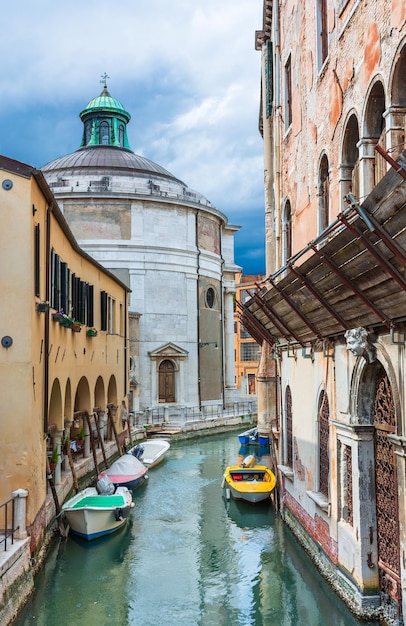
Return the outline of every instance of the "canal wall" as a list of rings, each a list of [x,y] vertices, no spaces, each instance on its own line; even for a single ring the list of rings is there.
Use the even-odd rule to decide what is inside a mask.
[[[49,488],[44,506],[44,527],[41,541],[35,552],[31,554],[29,537],[22,541],[17,540],[6,550],[0,554],[0,624],[7,626],[11,625],[33,591],[35,578],[45,561],[52,540],[59,531],[57,523],[55,501]],[[172,441],[189,439],[223,433],[232,430],[244,430],[256,422],[256,415],[234,417],[230,416],[185,423],[164,423],[147,428],[132,427],[131,436],[133,445],[145,439],[147,430],[149,436],[164,437]],[[81,489],[95,483],[96,473],[93,455],[75,460],[75,472]],[[73,494],[74,486],[72,472],[67,467],[62,470],[60,483],[55,485],[58,502],[61,504]],[[114,441],[104,442],[106,456],[109,463],[118,457],[117,447]],[[96,459],[100,469],[104,467],[102,452],[99,448],[96,452]],[[127,448],[130,444],[129,437],[124,441]]]
[[[303,549],[305,550],[320,573],[336,594],[336,595],[342,599],[356,617],[363,620],[373,620],[378,621],[384,626],[398,626],[399,622],[391,606],[385,607],[379,606],[380,598],[376,596],[376,602],[370,597],[366,598],[362,595],[360,590],[350,581],[340,569],[338,569],[321,548],[311,537],[306,531],[303,523],[303,519],[299,520],[295,515],[288,507],[284,506],[281,510],[281,516],[296,538]]]

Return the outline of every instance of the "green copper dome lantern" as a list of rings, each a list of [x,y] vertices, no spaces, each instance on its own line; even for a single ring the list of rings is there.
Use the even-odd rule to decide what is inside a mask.
[[[101,94],[90,101],[84,110],[80,113],[80,117],[84,125],[84,129],[82,141],[80,147],[95,146],[100,145],[131,149],[128,140],[126,127],[131,118],[130,114],[126,111],[121,103],[116,99],[111,96],[105,84]]]

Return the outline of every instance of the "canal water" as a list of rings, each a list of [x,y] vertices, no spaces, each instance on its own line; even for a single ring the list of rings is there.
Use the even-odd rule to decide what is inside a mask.
[[[377,622],[361,622],[355,619],[320,576],[307,556],[270,505],[248,505],[224,499],[221,483],[225,466],[236,463],[240,450],[237,433],[170,444],[171,448],[162,464],[149,471],[148,481],[134,493],[135,506],[127,526],[116,534],[89,543],[70,535],[67,540],[55,540],[45,566],[36,580],[34,594],[16,622],[16,626],[364,626],[375,626]]]

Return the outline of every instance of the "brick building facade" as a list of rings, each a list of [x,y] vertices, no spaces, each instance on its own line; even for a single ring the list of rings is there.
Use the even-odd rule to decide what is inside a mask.
[[[406,593],[405,429],[405,349],[406,259],[405,250],[406,164],[405,141],[406,96],[406,5],[401,0],[365,2],[358,0],[264,1],[263,26],[256,34],[256,48],[261,52],[262,72],[260,130],[263,134],[267,262],[267,277],[258,293],[245,304],[245,315],[264,351],[269,354],[268,404],[272,438],[278,463],[281,513],[335,589],[357,615],[400,624],[405,611]]]

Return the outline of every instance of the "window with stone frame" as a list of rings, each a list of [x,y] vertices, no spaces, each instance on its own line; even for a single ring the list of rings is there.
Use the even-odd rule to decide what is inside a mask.
[[[324,63],[328,55],[328,4],[327,0],[316,0],[316,7],[317,15],[316,13],[317,36],[317,49],[318,69],[320,70]]]
[[[319,172],[319,232],[321,233],[328,226],[330,217],[329,214],[330,197],[329,178],[329,164],[327,156],[323,155],[320,163]]]
[[[285,405],[286,427],[286,465],[293,468],[293,431],[292,408],[292,398],[290,386],[288,385],[285,391]]]
[[[343,517],[351,526],[353,523],[353,499],[352,476],[352,447],[344,444],[344,474],[343,497]]]
[[[291,58],[290,54],[285,65],[285,131],[287,131],[292,123],[292,75]]]
[[[330,433],[329,422],[329,404],[327,395],[325,391],[322,391],[320,395],[318,407],[319,439],[319,487],[318,491],[327,498],[329,497],[328,493],[329,475],[329,437]]]
[[[285,265],[290,257],[292,256],[292,219],[291,204],[288,199],[284,207],[283,218],[283,248],[282,252],[283,256],[283,264]]]

